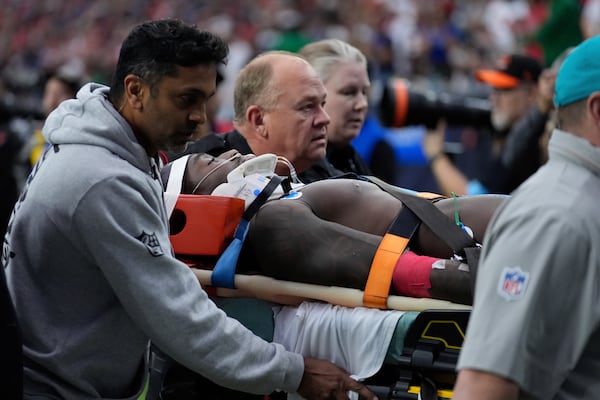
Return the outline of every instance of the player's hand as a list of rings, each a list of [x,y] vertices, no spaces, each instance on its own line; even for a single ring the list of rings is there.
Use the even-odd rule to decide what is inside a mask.
[[[305,358],[304,363],[304,374],[298,392],[303,397],[309,400],[327,400],[331,399],[340,400],[348,400],[347,391],[355,392],[364,398],[370,400],[377,400],[377,397],[361,383],[352,379],[348,373],[342,369],[327,361],[310,358]]]

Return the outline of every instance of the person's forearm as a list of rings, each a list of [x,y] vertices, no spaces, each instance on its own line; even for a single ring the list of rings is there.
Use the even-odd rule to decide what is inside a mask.
[[[453,193],[457,195],[465,195],[467,191],[468,180],[460,170],[455,166],[447,155],[442,153],[433,158],[430,162],[430,168],[443,194],[450,197]]]
[[[453,392],[453,400],[517,400],[519,397],[519,387],[513,382],[494,374],[474,370],[466,369],[460,371]]]

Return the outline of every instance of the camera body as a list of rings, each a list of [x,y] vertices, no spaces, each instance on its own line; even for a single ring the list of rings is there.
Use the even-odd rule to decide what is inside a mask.
[[[390,127],[399,127],[415,125],[424,125],[430,129],[434,129],[440,119],[445,119],[448,125],[459,126],[472,126],[478,128],[491,128],[491,105],[489,100],[475,97],[467,97],[445,93],[437,93],[432,91],[420,92],[411,89],[407,80],[399,78],[391,78],[383,89],[379,105],[379,114],[382,125]]]

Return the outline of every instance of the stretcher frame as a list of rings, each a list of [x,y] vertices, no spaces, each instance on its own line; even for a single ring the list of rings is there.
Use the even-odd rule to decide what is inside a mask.
[[[411,399],[434,400],[451,398],[451,391],[456,375],[454,370],[466,329],[471,307],[442,300],[387,295],[381,308],[421,312],[409,329],[404,340],[402,354],[394,365],[387,365],[366,382],[372,390],[379,394],[379,399]],[[260,275],[234,275],[234,289],[211,287],[211,269],[192,268],[199,281],[212,296],[227,297],[252,297],[284,305],[298,305],[301,301],[314,300],[350,307],[364,306],[364,291],[355,289],[282,281]],[[193,218],[196,224],[202,221],[202,225],[185,233],[182,226],[171,236],[176,250],[193,238],[193,243],[207,243],[194,234],[199,233],[206,238],[207,222],[212,225],[217,224],[210,235],[213,245],[200,254],[217,257],[232,238],[235,227],[235,221],[240,219],[243,209],[240,199],[222,198],[214,196],[179,195],[170,200],[170,211],[177,211],[182,202],[194,200],[201,197],[210,202],[219,213],[220,218]],[[200,211],[191,204],[184,209]],[[450,336],[444,331],[443,327],[450,327]],[[179,194],[178,190],[165,193]],[[188,262],[191,268],[196,265]]]
[[[399,354],[390,362],[384,364],[378,373],[364,382],[380,399],[435,400],[451,399],[453,386],[456,378],[455,368],[464,339],[470,313],[472,306],[434,299],[416,298],[401,296],[388,296],[388,309],[394,310],[419,312],[405,334]],[[363,291],[349,288],[325,286],[278,280],[261,275],[251,275],[235,274],[236,289],[216,288],[210,286],[210,270],[191,268],[202,285],[214,296],[225,298],[254,298],[277,304],[295,306],[304,301],[321,301],[348,307],[362,307]],[[398,347],[398,342],[391,345]],[[236,318],[235,314],[229,316]]]

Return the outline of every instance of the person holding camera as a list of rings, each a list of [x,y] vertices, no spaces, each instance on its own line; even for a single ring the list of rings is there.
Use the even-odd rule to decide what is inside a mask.
[[[447,195],[481,194],[486,193],[509,194],[542,165],[544,161],[544,152],[540,143],[552,105],[552,96],[556,73],[554,69],[543,70],[541,64],[532,57],[514,54],[502,57],[497,68],[478,70],[475,75],[477,79],[491,86],[492,90],[490,97],[492,108],[490,117],[493,128],[492,137],[484,148],[486,154],[479,157],[480,162],[474,176],[466,176],[446,153],[444,148],[446,124],[445,120],[440,120],[436,128],[428,131],[424,138],[423,149],[441,192]]]
[[[549,160],[513,194],[496,214],[487,229],[476,281],[474,304],[457,366],[458,376],[454,390],[453,400],[570,399],[597,399],[600,388],[600,289],[600,253],[598,249],[600,218],[597,203],[600,196],[600,62],[597,55],[600,51],[600,35],[583,42],[568,55],[557,74],[555,100],[558,127],[553,130],[549,143]]]

